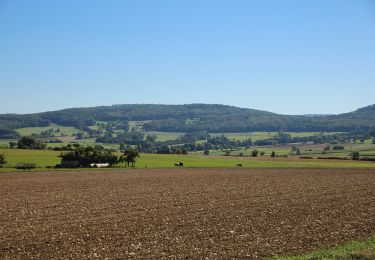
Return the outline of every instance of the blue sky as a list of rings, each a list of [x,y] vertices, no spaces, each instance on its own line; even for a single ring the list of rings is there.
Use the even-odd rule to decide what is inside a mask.
[[[112,1],[86,0],[42,1],[0,0],[0,88],[1,92],[0,113],[31,113],[73,107],[134,103],[180,104],[189,103],[217,103],[258,109],[287,114],[322,113],[338,113],[351,111],[360,107],[375,103],[375,2],[371,0],[303,0],[287,1],[273,0],[162,0]]]

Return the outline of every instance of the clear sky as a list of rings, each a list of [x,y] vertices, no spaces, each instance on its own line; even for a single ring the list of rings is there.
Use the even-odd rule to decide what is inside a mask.
[[[375,103],[375,1],[371,0],[192,0],[99,0],[66,0],[62,1],[40,0],[0,0],[0,113],[30,113],[64,108],[131,103],[183,104],[190,103],[217,103],[258,109],[287,114],[322,113],[337,113],[346,112]]]

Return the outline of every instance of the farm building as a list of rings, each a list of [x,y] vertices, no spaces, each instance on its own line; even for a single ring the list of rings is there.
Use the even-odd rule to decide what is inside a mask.
[[[93,163],[89,165],[93,168],[106,168],[110,166],[110,164],[108,163]]]

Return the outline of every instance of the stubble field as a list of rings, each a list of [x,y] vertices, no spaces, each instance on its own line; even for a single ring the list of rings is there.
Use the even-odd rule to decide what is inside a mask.
[[[319,248],[340,244],[348,240],[368,238],[375,230],[375,169],[202,169],[149,169],[61,172],[0,173],[0,258],[33,258],[37,259],[66,258],[167,258],[259,258],[277,255],[296,255]]]

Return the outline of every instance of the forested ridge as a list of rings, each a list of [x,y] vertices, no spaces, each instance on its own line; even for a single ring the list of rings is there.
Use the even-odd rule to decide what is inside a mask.
[[[0,135],[14,135],[14,129],[25,127],[47,126],[52,123],[67,126],[72,126],[82,129],[87,126],[94,125],[96,121],[148,121],[143,125],[144,130],[153,131],[180,132],[203,131],[212,132],[235,132],[258,131],[345,131],[353,132],[358,131],[370,131],[375,129],[375,105],[368,106],[349,113],[334,115],[314,117],[308,116],[284,115],[263,111],[224,105],[209,104],[168,105],[148,104],[128,104],[124,105],[105,106],[85,108],[72,108],[56,111],[22,115],[0,114]]]

